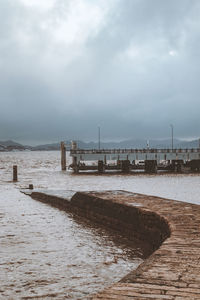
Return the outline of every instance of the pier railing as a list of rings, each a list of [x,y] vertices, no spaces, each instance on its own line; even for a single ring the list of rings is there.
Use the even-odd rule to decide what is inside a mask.
[[[200,148],[193,148],[191,149],[103,149],[99,150],[95,149],[72,149],[70,150],[70,154],[111,154],[136,153],[200,153]]]

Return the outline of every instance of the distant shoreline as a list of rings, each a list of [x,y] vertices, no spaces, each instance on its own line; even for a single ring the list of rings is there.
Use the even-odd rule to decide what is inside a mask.
[[[47,144],[42,144],[34,146],[24,145],[17,142],[10,140],[5,141],[0,141],[0,152],[21,151],[56,151],[60,150],[60,142],[51,143]],[[127,140],[116,142],[101,142],[101,149],[147,149],[147,143],[146,139],[130,139],[132,140]],[[187,149],[195,148],[199,148],[199,139],[195,139],[190,141],[186,141],[179,139],[174,139],[174,148],[180,149],[181,147],[182,149],[189,148]],[[151,149],[167,149],[171,148],[171,139],[153,140],[154,139],[148,141],[148,147]],[[99,146],[97,142],[85,142],[80,140],[76,140],[79,149],[98,149]],[[71,140],[64,140],[68,150],[70,150]]]

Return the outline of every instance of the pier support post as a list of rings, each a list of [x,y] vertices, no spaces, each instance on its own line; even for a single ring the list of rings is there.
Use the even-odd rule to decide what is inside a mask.
[[[99,173],[103,173],[105,171],[105,167],[103,162],[104,161],[100,160],[98,162],[98,171]]]
[[[73,156],[72,164],[74,172],[77,173],[79,173],[79,162],[77,160],[77,156]],[[71,144],[71,150],[76,152],[77,148],[77,143],[76,141],[72,141]]]
[[[126,173],[130,172],[130,161],[128,160],[122,160],[121,163],[122,172]]]
[[[73,157],[73,159],[72,163],[73,169],[75,173],[79,173],[79,165],[77,161],[77,157]]]
[[[117,162],[117,169],[121,169],[121,162],[118,157]]]
[[[62,171],[66,170],[66,149],[65,144],[62,140],[61,145],[61,167]]]
[[[177,172],[182,172],[183,170],[183,162],[181,161],[179,161],[177,165]]]
[[[157,161],[155,160],[145,160],[145,172],[150,173],[157,173]]]
[[[172,163],[172,170],[175,172],[182,172],[183,168],[183,161],[181,160],[173,160]]]
[[[190,162],[191,170],[192,171],[200,171],[200,160],[193,160]]]
[[[18,174],[17,169],[17,165],[13,165],[13,182],[17,182],[18,180]]]
[[[197,170],[199,173],[200,169],[200,160],[197,160]]]
[[[74,172],[77,173],[79,173],[79,166],[77,162],[77,157],[73,157],[73,164],[72,162]]]
[[[77,163],[74,167],[74,171],[77,175],[79,172],[79,167]]]

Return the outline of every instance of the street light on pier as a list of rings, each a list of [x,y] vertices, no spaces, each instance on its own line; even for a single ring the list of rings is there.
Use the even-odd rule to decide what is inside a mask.
[[[174,129],[173,124],[170,124],[171,130],[171,147],[173,151],[173,136],[174,132],[173,134]]]
[[[98,148],[100,151],[100,126],[98,126]]]

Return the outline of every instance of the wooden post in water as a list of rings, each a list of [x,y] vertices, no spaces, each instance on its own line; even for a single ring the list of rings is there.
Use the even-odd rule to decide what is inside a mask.
[[[66,170],[66,147],[64,142],[62,140],[61,145],[61,167],[62,171]]]
[[[77,157],[75,156],[73,156],[73,160],[72,163],[74,172],[77,173],[79,172],[79,163],[77,163]],[[72,141],[71,144],[71,150],[77,150],[77,143],[74,141]]]
[[[18,180],[17,167],[17,165],[13,165],[13,182],[17,182]]]

